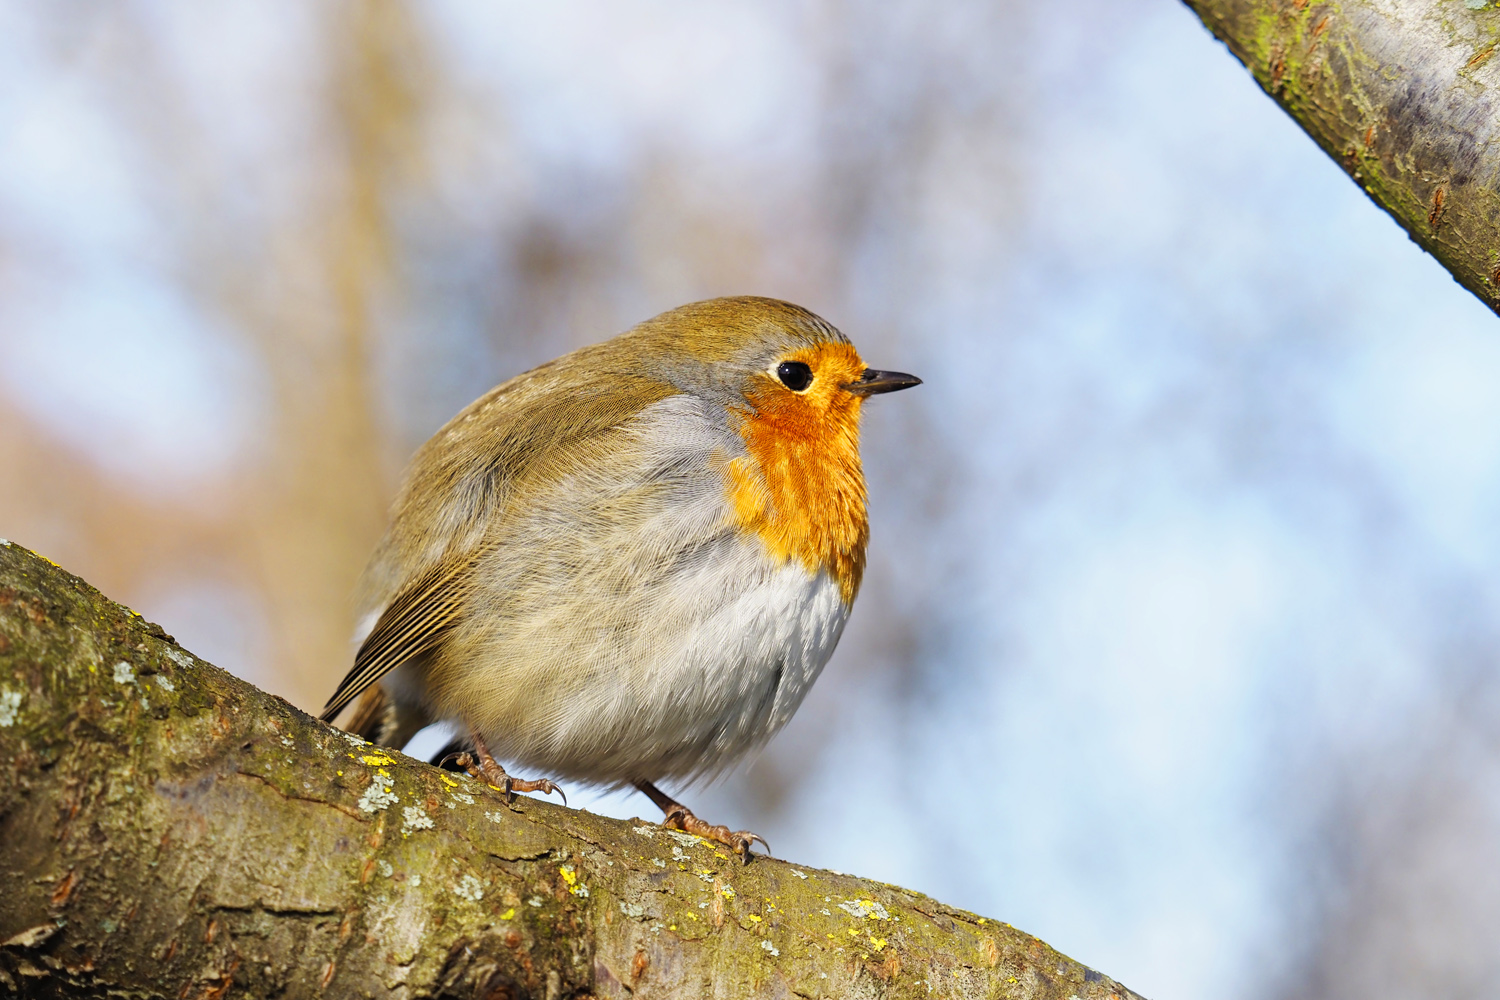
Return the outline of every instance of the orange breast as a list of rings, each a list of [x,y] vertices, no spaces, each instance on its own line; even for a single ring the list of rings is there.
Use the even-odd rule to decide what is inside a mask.
[[[739,428],[749,455],[728,463],[728,493],[737,525],[759,537],[774,560],[797,560],[813,573],[825,569],[837,582],[846,605],[852,605],[863,575],[868,529],[865,486],[858,448],[859,398],[838,387],[859,377],[865,367],[851,345],[828,343],[792,355],[790,359],[808,362],[816,374],[814,384],[804,393],[793,393],[768,376],[749,393]]]

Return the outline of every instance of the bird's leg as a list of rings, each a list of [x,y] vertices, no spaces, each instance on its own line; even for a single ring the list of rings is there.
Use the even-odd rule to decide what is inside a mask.
[[[751,856],[750,849],[753,843],[758,841],[769,850],[769,846],[763,837],[749,831],[731,831],[724,825],[712,825],[698,818],[684,805],[673,799],[650,782],[639,780],[632,783],[637,789],[648,796],[664,813],[663,825],[718,842],[730,847],[748,864]]]
[[[515,778],[509,775],[493,757],[483,739],[477,732],[472,732],[471,737],[474,748],[472,752],[466,751],[454,755],[455,762],[473,777],[484,781],[503,792],[508,803],[513,800],[515,792],[525,792],[540,791],[546,794],[558,793],[566,804],[566,794],[549,779],[528,780]]]

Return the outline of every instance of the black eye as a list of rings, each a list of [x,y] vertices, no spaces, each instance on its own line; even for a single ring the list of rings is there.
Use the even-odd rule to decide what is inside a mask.
[[[776,373],[781,382],[791,390],[800,392],[805,389],[811,384],[813,377],[812,369],[805,363],[793,361],[787,361],[780,364],[776,369]]]

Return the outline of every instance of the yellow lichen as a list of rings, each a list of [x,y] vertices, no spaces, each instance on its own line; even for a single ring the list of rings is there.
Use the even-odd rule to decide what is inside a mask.
[[[559,872],[571,894],[587,898],[589,894],[589,888],[584,884],[580,883],[575,869],[572,864],[560,866]]]

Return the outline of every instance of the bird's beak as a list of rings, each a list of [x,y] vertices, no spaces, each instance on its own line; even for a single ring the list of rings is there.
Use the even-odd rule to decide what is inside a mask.
[[[907,373],[866,369],[858,380],[846,384],[842,387],[856,396],[865,397],[876,394],[897,391],[921,384],[921,379]]]

